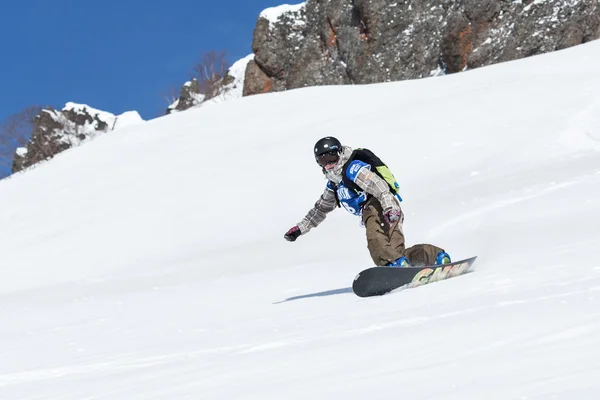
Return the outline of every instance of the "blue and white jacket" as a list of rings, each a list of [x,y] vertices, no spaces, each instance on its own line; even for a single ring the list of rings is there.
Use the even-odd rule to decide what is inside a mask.
[[[337,207],[336,197],[333,190],[336,190],[338,198],[342,207],[352,214],[361,217],[362,213],[362,208],[369,195],[374,196],[381,204],[384,212],[391,210],[400,210],[399,200],[390,191],[387,182],[371,171],[370,165],[358,160],[352,161],[343,172],[342,168],[349,159],[353,149],[344,145],[341,156],[334,169],[326,173],[327,182],[325,190],[314,206],[298,224],[302,234],[317,226],[325,219],[327,214]],[[364,190],[358,193],[344,185],[342,181],[342,173],[345,173],[348,178]]]

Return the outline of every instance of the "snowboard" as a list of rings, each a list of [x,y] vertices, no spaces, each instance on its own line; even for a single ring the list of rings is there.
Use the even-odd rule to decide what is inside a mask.
[[[359,273],[354,280],[352,287],[354,293],[360,297],[366,297],[382,295],[399,288],[403,287],[410,288],[415,287],[461,275],[470,272],[474,269],[474,263],[477,256],[448,264],[428,266],[412,266],[400,268],[388,267],[371,267]]]

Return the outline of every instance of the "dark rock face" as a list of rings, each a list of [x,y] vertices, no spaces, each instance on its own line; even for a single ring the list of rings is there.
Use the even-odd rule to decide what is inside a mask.
[[[109,113],[102,112],[86,106],[68,103],[66,107],[61,111],[50,108],[43,109],[41,113],[35,118],[35,125],[32,136],[26,147],[17,149],[12,166],[12,172],[15,173],[31,166],[41,161],[50,159],[61,152],[79,144],[100,132],[106,132],[112,130],[116,121],[116,117]]]
[[[255,61],[249,61],[245,74],[245,82],[243,90],[243,95],[245,96],[253,94],[264,93],[272,91],[272,79],[268,77],[266,73],[261,69]]]
[[[421,78],[444,73],[453,73],[566,48],[600,38],[600,6],[598,0],[396,0],[308,0],[303,6],[283,9],[278,13],[261,14],[256,25],[253,40],[254,62],[249,64],[246,73],[244,94],[248,95],[318,85],[361,84]]]
[[[176,102],[169,106],[166,111],[166,114],[170,114],[174,111],[183,111],[193,107],[199,104],[204,100],[204,96],[199,92],[201,92],[199,83],[196,79],[192,79],[192,80],[183,85],[178,98]]]

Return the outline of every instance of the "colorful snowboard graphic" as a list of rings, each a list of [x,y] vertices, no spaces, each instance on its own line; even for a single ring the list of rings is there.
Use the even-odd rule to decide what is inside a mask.
[[[382,295],[404,286],[411,288],[465,274],[473,270],[473,265],[477,257],[454,262],[450,264],[429,266],[396,268],[384,267],[375,267],[369,268],[359,273],[354,280],[352,288],[355,294],[360,297],[365,297]]]

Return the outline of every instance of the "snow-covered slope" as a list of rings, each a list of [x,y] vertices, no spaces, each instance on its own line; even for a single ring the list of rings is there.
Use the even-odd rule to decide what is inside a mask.
[[[384,398],[429,399],[592,399],[600,388],[600,270],[597,252],[600,242],[600,43],[594,42],[568,50],[446,77],[368,86],[319,87],[247,98],[167,116],[98,137],[87,145],[65,152],[38,168],[0,183],[0,265],[3,277],[0,281],[0,399],[125,399],[349,399]],[[283,233],[303,216],[321,193],[325,183],[311,155],[312,144],[321,136],[334,134],[346,144],[371,148],[390,165],[401,185],[408,243],[429,242],[443,246],[457,259],[478,254],[478,268],[473,274],[378,298],[358,299],[349,289],[356,272],[370,265],[363,232],[356,218],[338,209],[317,229],[292,244],[283,240]]]

